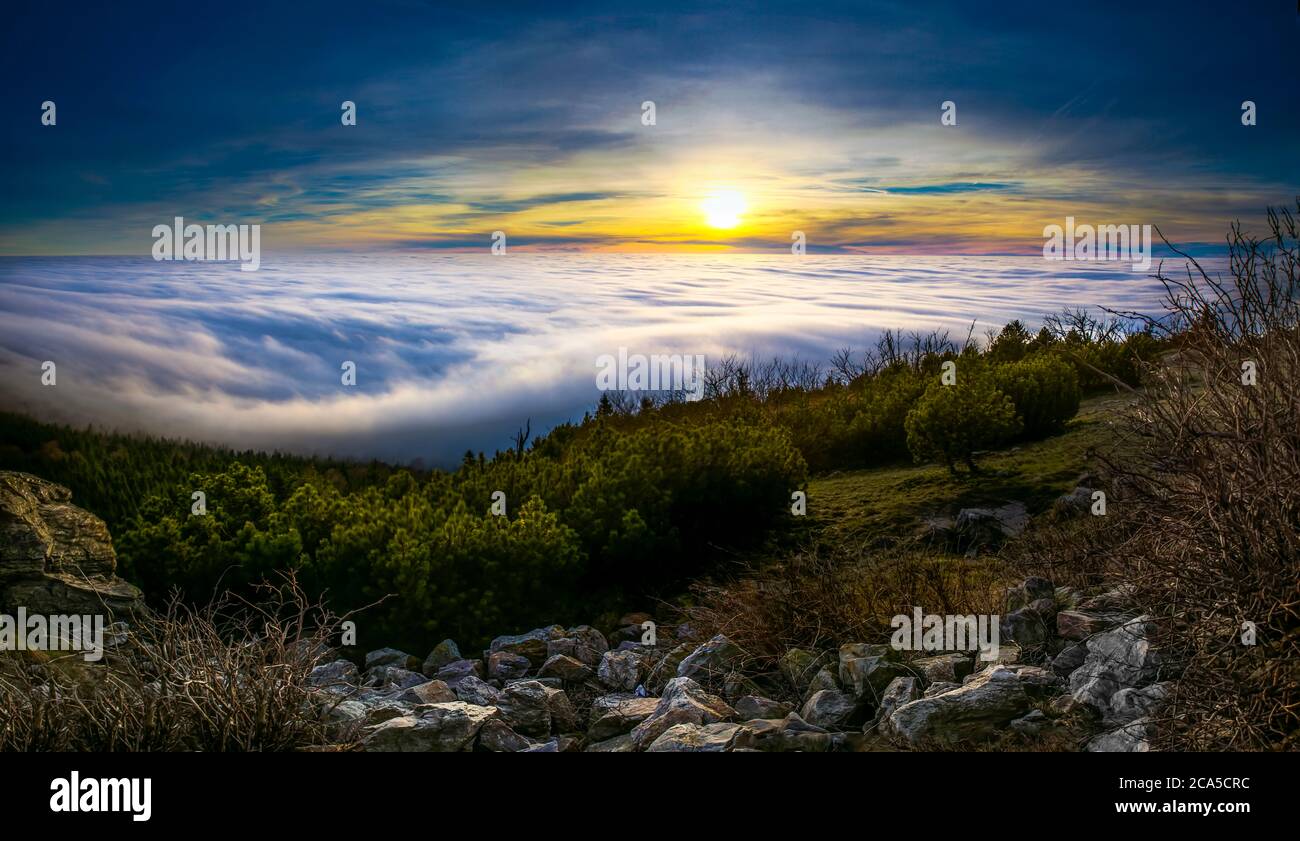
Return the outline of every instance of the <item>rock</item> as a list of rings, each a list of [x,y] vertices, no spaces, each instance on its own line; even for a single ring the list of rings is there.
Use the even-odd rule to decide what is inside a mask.
[[[1003,616],[1001,620],[1000,637],[1014,642],[1023,648],[1044,645],[1055,632],[1056,605],[1053,599],[1038,599],[1025,606]]]
[[[554,737],[559,752],[584,752],[586,745],[586,740],[581,734],[562,734]]]
[[[839,690],[821,690],[811,696],[803,706],[800,715],[803,720],[812,725],[824,728],[846,729],[856,718],[860,718],[860,705],[857,699]]]
[[[672,726],[683,723],[701,725],[710,724],[728,720],[735,716],[735,711],[721,699],[706,692],[691,678],[679,677],[669,681],[654,711],[632,730],[633,739],[638,749],[643,750]]]
[[[835,660],[830,652],[812,653],[796,647],[787,651],[779,660],[778,667],[781,673],[800,694],[805,693],[815,676],[825,667],[833,664]],[[839,688],[836,686],[820,688]]]
[[[1022,655],[1021,647],[1014,642],[1000,642],[996,653],[989,652],[991,659],[984,659],[985,652],[977,652],[975,664],[977,670],[991,664],[1002,664],[1009,665],[1018,663]],[[973,674],[963,678],[963,682],[969,681]]]
[[[488,658],[488,679],[500,680],[504,681],[525,676],[532,665],[529,658],[507,651],[497,651],[490,654]]]
[[[504,652],[525,658],[532,662],[543,662],[547,656],[547,646],[550,640],[563,638],[565,634],[564,628],[556,625],[531,630],[524,634],[497,637],[491,642],[488,655]]]
[[[1026,715],[1011,722],[1008,728],[1013,732],[1027,738],[1039,738],[1065,732],[1063,728],[1050,718],[1040,709],[1032,710]]]
[[[910,674],[909,669],[898,661],[898,653],[888,645],[879,645],[852,643],[841,646],[839,653],[839,681],[846,691],[851,691],[857,699],[868,701],[873,707],[877,704],[884,690],[894,678]]]
[[[404,670],[415,671],[421,669],[421,661],[414,656],[393,648],[384,648],[367,653],[365,657],[364,668],[367,672],[379,666],[394,666]]]
[[[535,744],[521,752],[579,752],[583,750],[585,743],[580,737],[573,736],[559,735],[539,744]]]
[[[957,684],[966,676],[972,673],[973,667],[972,661],[969,655],[961,653],[950,653],[940,655],[920,658],[912,662],[911,666],[922,675],[928,683],[947,682]]]
[[[1093,635],[1104,631],[1121,622],[1123,618],[1099,613],[1091,613],[1078,610],[1065,610],[1056,614],[1056,632],[1061,637],[1070,640],[1084,640]]]
[[[1080,485],[1075,487],[1072,491],[1057,498],[1053,505],[1053,512],[1061,516],[1076,516],[1091,512],[1093,488]]]
[[[360,684],[360,674],[355,664],[350,661],[341,659],[329,663],[316,666],[308,675],[307,681],[310,686],[344,692],[352,690]]]
[[[456,643],[449,639],[445,639],[434,648],[422,663],[421,670],[425,675],[436,676],[439,670],[451,663],[463,659]]]
[[[788,703],[780,702],[756,695],[745,695],[737,700],[734,706],[739,720],[746,721],[752,719],[782,719],[792,711],[793,707]]]
[[[1129,723],[1144,718],[1153,718],[1169,695],[1171,690],[1171,683],[1163,682],[1140,688],[1127,687],[1119,690],[1109,699],[1110,714],[1107,718],[1108,723],[1120,724]]]
[[[626,733],[602,741],[591,743],[585,748],[585,752],[635,752],[636,748],[630,733]]]
[[[646,622],[654,621],[651,614],[643,612],[629,612],[621,617],[617,624],[621,626],[639,626]]]
[[[833,745],[832,735],[824,729],[808,724],[795,713],[791,713],[782,720],[770,720],[758,719],[745,722],[733,738],[733,750],[755,750],[767,752],[829,752]]]
[[[644,673],[643,668],[644,656],[638,651],[624,650],[622,651],[608,651],[603,655],[597,671],[598,678],[606,685],[615,690],[633,691],[640,684]]]
[[[322,710],[326,720],[340,725],[360,725],[366,721],[368,710],[367,704],[351,698],[327,704]]]
[[[395,752],[453,752],[469,749],[483,724],[500,717],[497,708],[481,707],[460,702],[448,702],[424,707],[419,714],[396,717],[370,728],[362,743],[365,750]]]
[[[733,666],[742,657],[743,652],[724,635],[716,635],[707,642],[696,648],[692,653],[682,660],[677,670],[677,677],[690,678],[702,684],[720,684],[732,670]]]
[[[1052,659],[1051,666],[1052,671],[1062,677],[1068,677],[1071,673],[1082,665],[1087,655],[1087,648],[1085,644],[1077,643],[1068,646],[1061,651]]]
[[[405,689],[400,693],[393,696],[393,700],[402,703],[414,705],[450,702],[458,700],[457,694],[451,690],[445,682],[438,680],[431,680]]]
[[[1008,613],[1026,606],[1036,600],[1054,598],[1055,590],[1053,583],[1047,579],[1037,576],[1032,576],[1025,579],[1021,584],[1006,591],[1004,610]]]
[[[600,632],[588,626],[579,626],[568,631],[565,637],[548,641],[547,646],[547,659],[560,655],[572,658],[594,670],[598,667],[603,654],[609,650],[608,642]]]
[[[1057,604],[1054,597],[1050,596],[1044,598],[1036,599],[1030,602],[1027,608],[1033,610],[1043,617],[1045,621],[1051,622],[1051,619],[1054,618],[1058,611]]]
[[[823,666],[814,676],[807,686],[804,698],[805,702],[810,697],[817,692],[825,690],[837,690],[841,688],[840,682],[835,675],[835,673],[830,666]]]
[[[962,545],[974,547],[999,544],[1007,538],[1019,535],[1028,524],[1029,516],[1024,503],[1012,502],[995,508],[968,508],[959,510],[955,523],[955,529]]]
[[[718,723],[702,725],[683,723],[670,727],[650,744],[646,752],[723,752],[729,749],[740,725],[727,723]]]
[[[515,683],[530,681],[535,681],[553,689],[563,689],[563,681],[555,677],[541,677],[539,676],[530,678],[526,677],[520,678],[512,678],[504,681],[504,686],[508,686]],[[498,681],[493,683],[502,683]]]
[[[961,688],[962,684],[954,682],[936,682],[927,687],[922,697],[928,698]]]
[[[953,518],[941,515],[930,515],[922,518],[922,524],[920,539],[928,545],[939,547],[950,547],[956,545],[958,538]]]
[[[501,693],[498,705],[503,720],[519,733],[533,737],[545,738],[550,735],[552,728],[552,715],[551,702],[548,693],[559,691],[550,689],[537,681],[522,681],[508,686]]]
[[[518,734],[502,721],[494,719],[484,723],[478,732],[478,747],[484,750],[492,752],[520,752],[529,748],[533,745],[532,741]]]
[[[576,713],[566,694],[562,690],[548,686],[536,680],[527,680],[508,684],[502,692],[498,704],[503,719],[519,732],[531,736],[546,736],[553,730],[563,732],[575,730],[578,726]]]
[[[920,698],[922,694],[919,679],[912,677],[900,677],[894,679],[886,688],[881,700],[877,714],[877,721],[886,719],[895,709]]]
[[[482,661],[464,659],[450,662],[437,670],[435,677],[453,686],[466,676],[473,676],[481,679],[484,675]]]
[[[534,744],[521,752],[561,752],[558,740],[553,738],[543,742]]]
[[[116,557],[107,527],[101,519],[71,504],[71,490],[26,473],[0,470],[0,612],[14,615],[20,605],[30,614],[93,614],[128,615],[146,611],[141,591],[116,575]]]
[[[593,702],[587,736],[591,741],[600,741],[629,732],[653,713],[658,705],[660,699],[624,694],[614,694],[600,697]]]
[[[499,690],[470,673],[450,686],[458,700],[482,706],[495,706],[499,704],[501,694]]]
[[[417,715],[414,705],[390,700],[366,699],[363,703],[365,708],[364,717],[366,725],[376,725],[392,719],[407,716]]]
[[[1156,681],[1161,660],[1148,639],[1155,629],[1151,617],[1143,616],[1110,631],[1091,636],[1086,643],[1088,654],[1083,664],[1070,675],[1070,691],[1077,701],[1091,705],[1105,716],[1111,712],[1111,698],[1123,688],[1141,688]]]
[[[562,689],[549,687],[544,685],[545,698],[552,720],[552,725],[555,730],[565,734],[572,734],[580,728],[577,714],[568,696]]]
[[[566,655],[556,654],[547,659],[539,671],[539,677],[554,677],[566,682],[579,683],[586,681],[594,675],[593,670],[578,659]]]
[[[672,648],[649,667],[643,681],[648,686],[659,687],[677,675],[677,671],[683,661],[696,649],[694,645],[687,643],[682,643]]]
[[[366,685],[383,688],[395,688],[403,689],[416,686],[429,681],[426,675],[396,666],[376,666],[366,672]]]
[[[930,744],[951,745],[966,741],[988,739],[1013,720],[1026,714],[1035,701],[1053,696],[1052,688],[1059,687],[1060,680],[1044,670],[1028,666],[1014,667],[995,665],[975,675],[973,680],[959,688],[901,705],[882,721],[882,730],[916,746]]]
[[[1156,733],[1154,724],[1148,719],[1142,718],[1108,732],[1097,735],[1087,743],[1086,750],[1090,752],[1147,752],[1151,750],[1151,741]]]

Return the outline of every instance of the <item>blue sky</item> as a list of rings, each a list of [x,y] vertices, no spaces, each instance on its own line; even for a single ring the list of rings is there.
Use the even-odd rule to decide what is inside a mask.
[[[0,209],[0,254],[148,254],[152,226],[180,214],[195,221],[259,223],[269,249],[486,248],[491,230],[506,230],[520,248],[618,250],[784,249],[791,230],[807,230],[812,251],[1033,253],[1043,226],[1069,215],[1106,222],[1155,224],[1180,242],[1219,243],[1228,223],[1300,194],[1300,105],[1294,56],[1300,28],[1294,3],[1280,2],[1100,4],[862,2],[849,4],[569,4],[279,3],[162,9],[152,4],[9,3],[1,61],[4,118],[0,144],[6,199]],[[741,197],[743,222],[730,230],[711,229],[698,207],[718,190]],[[940,102],[956,102],[957,126],[940,126]],[[357,103],[358,125],[339,124],[343,100]],[[1241,126],[1241,102],[1257,103],[1258,125]],[[40,125],[40,103],[56,102],[57,126]],[[640,124],[644,100],[656,102],[657,125]]]

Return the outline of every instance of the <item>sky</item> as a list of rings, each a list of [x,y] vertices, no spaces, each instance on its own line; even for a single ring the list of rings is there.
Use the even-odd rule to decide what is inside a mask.
[[[259,224],[269,252],[486,250],[499,229],[513,249],[547,251],[788,251],[794,231],[804,232],[810,253],[1031,254],[1041,252],[1044,226],[1072,217],[1095,224],[1152,224],[1181,245],[1216,248],[1232,219],[1257,218],[1266,205],[1293,203],[1300,187],[1300,92],[1295,69],[1300,16],[1292,2],[1067,4],[958,2],[434,4],[399,1],[190,5],[166,9],[151,3],[72,4],[7,2],[1,54],[0,255],[149,255],[153,227],[179,216],[201,224]],[[356,103],[356,126],[341,125],[343,101]],[[1241,124],[1245,100],[1256,103],[1256,125]],[[56,125],[41,125],[45,101],[56,103]],[[943,102],[955,104],[956,125],[941,124]],[[654,125],[642,122],[646,101],[654,102]]]

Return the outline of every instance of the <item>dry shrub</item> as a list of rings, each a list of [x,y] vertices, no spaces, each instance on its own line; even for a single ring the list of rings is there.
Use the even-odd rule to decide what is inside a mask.
[[[1041,520],[1003,547],[1001,555],[1008,567],[1016,571],[1014,578],[1021,579],[1030,576],[1041,576],[1060,586],[1069,586],[1085,592],[1092,592],[1105,587],[1108,579],[1114,575],[1113,558],[1115,545],[1132,534],[1137,524],[1123,498],[1108,489],[1108,512],[1105,517],[1069,516]]]
[[[1125,493],[1124,517],[1128,522],[1109,553],[1115,574],[1133,590],[1136,605],[1160,619],[1160,645],[1179,681],[1162,718],[1161,744],[1181,749],[1296,749],[1300,709],[1300,297],[1300,260],[1296,220],[1289,211],[1269,212],[1270,235],[1261,240],[1231,229],[1229,278],[1213,277],[1189,256],[1186,278],[1157,275],[1165,282],[1167,316],[1148,325],[1173,337],[1177,353],[1146,372],[1146,389],[1130,421],[1137,457],[1113,461],[1107,466]],[[1257,627],[1257,645],[1242,644],[1243,622]],[[1255,363],[1256,384],[1243,384],[1243,362]]]
[[[306,677],[329,649],[327,643],[336,619],[320,605],[309,601],[291,576],[279,584],[262,586],[257,604],[227,596],[197,610],[174,599],[165,612],[138,618],[124,641],[110,649],[102,663],[87,664],[80,653],[54,655],[40,652],[0,659],[0,751],[280,751],[323,747],[334,740],[311,697]]]
[[[1005,583],[998,566],[988,558],[972,561],[935,557],[909,547],[885,551],[822,547],[798,552],[777,564],[753,570],[722,583],[701,583],[694,586],[692,604],[682,608],[683,618],[701,637],[725,633],[746,655],[739,669],[747,675],[765,676],[778,683],[777,661],[788,649],[797,647],[812,651],[831,649],[850,642],[889,643],[892,616],[911,613],[915,605],[932,614],[997,614]]]

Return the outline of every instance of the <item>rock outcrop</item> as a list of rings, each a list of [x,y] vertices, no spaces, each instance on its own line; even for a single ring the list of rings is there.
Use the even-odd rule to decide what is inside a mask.
[[[121,617],[143,609],[142,591],[116,575],[116,557],[107,527],[101,519],[71,503],[71,490],[26,473],[0,471],[0,612],[12,613],[21,606],[30,614],[110,614]]]

